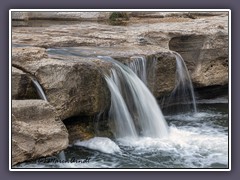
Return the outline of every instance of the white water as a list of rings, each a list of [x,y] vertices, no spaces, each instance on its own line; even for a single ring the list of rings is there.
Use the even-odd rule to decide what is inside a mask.
[[[228,164],[228,135],[223,133],[210,127],[206,127],[202,128],[198,127],[197,128],[191,127],[177,127],[171,126],[169,132],[169,136],[161,139],[157,138],[150,138],[148,137],[140,138],[137,140],[133,140],[125,138],[118,140],[120,145],[133,148],[133,155],[138,156],[145,157],[145,154],[151,153],[152,154],[161,153],[164,158],[164,153],[166,156],[170,156],[173,161],[174,165],[173,167],[178,167],[178,165],[185,167],[192,167],[190,168],[199,167],[206,167],[210,166],[215,163]],[[161,161],[158,165],[160,166]]]
[[[79,146],[87,147],[87,148],[100,151],[104,153],[112,154],[117,153],[121,153],[121,151],[118,145],[114,142],[108,138],[104,137],[95,137],[93,138],[88,140],[82,141],[78,141],[74,143],[74,145]]]
[[[33,82],[37,90],[38,94],[40,97],[42,99],[46,101],[47,101],[47,98],[41,86],[36,79],[32,78],[32,82]]]
[[[151,93],[146,86],[130,68],[115,60],[109,57],[100,57],[100,58],[113,63],[114,67],[111,71],[111,74],[106,76],[105,78],[111,93],[111,106],[109,114],[111,120],[115,121],[115,136],[118,138],[127,137],[131,138],[140,137],[156,137],[161,138],[168,135],[168,128],[167,124],[159,107],[154,97]],[[130,124],[130,128],[123,128],[123,126],[129,126]]]

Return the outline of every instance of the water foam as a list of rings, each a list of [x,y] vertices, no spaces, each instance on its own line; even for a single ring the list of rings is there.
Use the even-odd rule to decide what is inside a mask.
[[[172,159],[176,160],[172,162],[177,166],[179,164],[184,164],[184,167],[209,167],[215,163],[226,165],[228,164],[228,138],[227,134],[225,134],[213,128],[209,127],[200,128],[178,127],[171,126],[169,136],[161,139],[157,138],[144,137],[134,141],[125,138],[119,139],[119,143],[123,146],[129,146],[134,148],[133,154],[144,156],[145,154],[152,153],[156,153],[169,154],[166,156],[171,156]]]
[[[73,144],[77,146],[82,146],[87,148],[100,151],[104,153],[112,154],[117,153],[121,153],[121,151],[118,145],[110,139],[105,137],[95,137],[93,138],[88,140],[82,141],[78,141]]]

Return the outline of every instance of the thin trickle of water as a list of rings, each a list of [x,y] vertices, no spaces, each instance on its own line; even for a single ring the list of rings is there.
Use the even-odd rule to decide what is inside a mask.
[[[178,78],[176,86],[178,86],[175,88],[179,88],[183,90],[183,96],[185,96],[185,92],[186,92],[188,88],[190,91],[190,96],[192,100],[192,103],[195,114],[197,111],[195,96],[193,87],[192,82],[190,77],[189,72],[185,63],[181,55],[175,52],[174,53],[176,58],[177,72],[177,76]]]
[[[113,63],[114,66],[110,74],[105,77],[106,80],[111,93],[111,106],[109,114],[111,119],[113,119],[115,123],[115,134],[117,138],[126,137],[136,137],[135,130],[137,133],[137,137],[143,136],[144,137],[165,137],[168,133],[168,128],[167,124],[157,103],[154,97],[146,86],[130,68],[115,60],[109,57],[100,57],[100,58]],[[118,126],[118,124],[123,124],[123,126],[128,126],[129,124],[132,126],[129,131],[129,128],[122,128],[122,126]]]
[[[147,82],[147,62],[145,57],[141,56],[135,56],[130,58],[135,59],[128,64],[128,65],[131,70],[143,81],[145,85],[149,84]]]
[[[128,63],[128,67],[141,79],[148,88],[152,88],[149,90],[153,91],[154,85],[155,75],[155,71],[157,63],[157,58],[155,57],[150,58],[146,59],[146,57],[142,56],[133,56],[132,58],[131,56],[131,61]]]
[[[33,78],[32,77],[32,82],[33,82],[35,87],[36,87],[38,94],[40,97],[42,99],[46,101],[47,101],[47,98],[41,86],[37,80]]]
[[[191,112],[197,113],[197,108],[196,103],[193,86],[192,83],[187,67],[181,55],[176,52],[171,52],[175,55],[176,61],[176,78],[175,87],[170,96],[165,102],[165,106],[174,105],[174,108],[167,108],[174,112],[179,113],[184,112],[188,112],[193,111]]]

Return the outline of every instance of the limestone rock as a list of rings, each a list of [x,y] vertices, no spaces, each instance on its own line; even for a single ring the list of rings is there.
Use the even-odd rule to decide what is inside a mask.
[[[65,126],[57,116],[55,112],[54,108],[45,101],[41,100],[13,100],[12,103],[12,165],[25,161],[52,155],[64,149],[68,146],[68,134]]]
[[[35,89],[33,85],[31,80],[27,74],[22,71],[21,70],[14,67],[12,67],[12,99],[38,99],[37,91]]]
[[[158,54],[157,57],[157,63],[155,69],[155,75],[154,79],[152,83],[150,81],[150,89],[152,89],[152,91],[155,97],[160,97],[166,95],[164,94],[168,94],[174,89],[175,85],[175,75],[176,69],[175,56],[168,52],[169,53]]]
[[[12,49],[12,63],[17,64],[25,64],[30,63],[34,61],[38,61],[42,59],[47,57],[47,55],[44,48],[34,47],[15,47],[13,48]],[[15,63],[16,62],[18,63]]]
[[[206,62],[206,61],[201,64],[198,65],[197,68],[193,74],[193,81],[196,87],[204,87],[218,85],[227,85],[229,80],[228,77],[228,59],[226,56],[225,58],[213,60]]]
[[[108,90],[104,80],[102,71],[107,67],[107,63],[103,64],[100,59],[88,58],[69,58],[64,60],[58,59],[42,58],[44,59],[36,60],[33,56],[27,58],[29,60],[23,61],[25,54],[21,53],[17,51],[19,55],[17,59],[13,61],[13,64],[20,67],[24,69],[34,76],[39,82],[43,89],[50,104],[55,107],[59,115],[62,120],[69,117],[73,116],[82,115],[93,115],[101,111],[104,107],[108,106],[109,98]],[[27,48],[23,51],[25,52]]]

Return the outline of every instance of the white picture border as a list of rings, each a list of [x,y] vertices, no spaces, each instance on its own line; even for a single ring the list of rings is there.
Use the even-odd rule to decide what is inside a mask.
[[[229,9],[10,9],[9,12],[9,171],[231,171],[231,10]],[[11,143],[12,131],[11,133],[12,112],[11,114],[12,106],[11,90],[12,76],[12,61],[11,57],[12,53],[12,12],[35,12],[33,11],[50,12],[111,12],[118,11],[135,12],[133,11],[140,12],[144,11],[161,12],[199,12],[228,12],[229,21],[228,22],[229,47],[229,73],[228,71],[229,79],[229,83],[228,88],[229,94],[229,102],[228,100],[229,108],[229,119],[228,154],[228,161],[229,167],[225,169],[215,169],[207,168],[201,169],[203,168],[197,169],[198,168],[188,169],[139,169],[114,169],[116,168],[110,169],[90,169],[92,168],[86,169],[77,168],[71,169],[67,169],[59,168],[48,169],[26,168],[22,169],[12,168]]]

